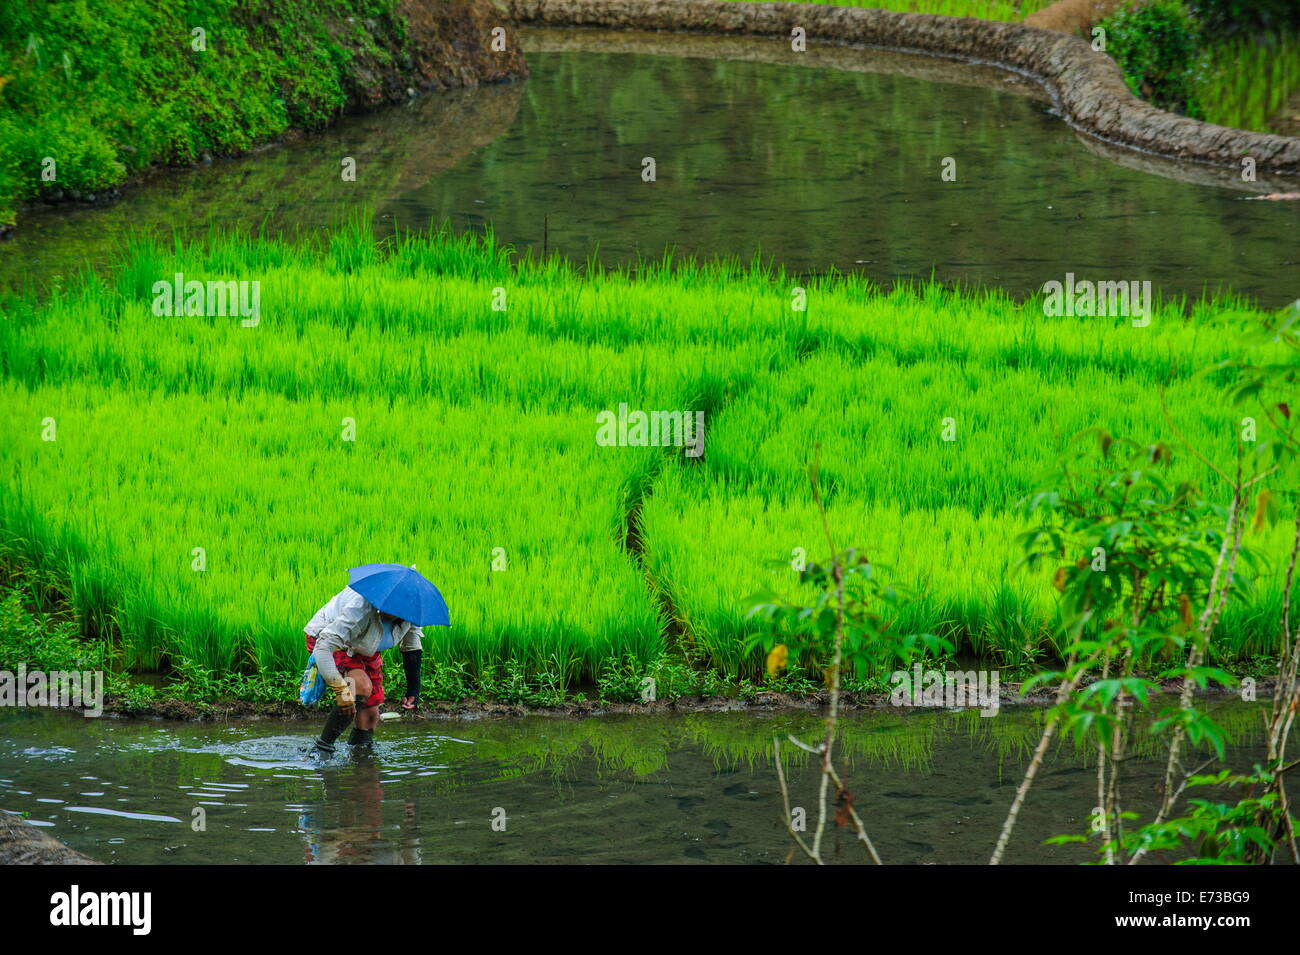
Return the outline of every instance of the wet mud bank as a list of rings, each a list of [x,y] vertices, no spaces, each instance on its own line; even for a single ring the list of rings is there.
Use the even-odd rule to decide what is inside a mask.
[[[382,82],[371,87],[374,92],[368,105],[380,105],[384,100],[400,102],[413,77],[420,89],[445,89],[476,86],[526,77],[528,70],[513,25],[490,0],[401,0],[396,11],[407,24],[410,60],[403,64],[403,74],[379,77]],[[504,50],[492,50],[493,30],[503,30]]]
[[[1257,170],[1300,177],[1300,138],[1229,129],[1161,111],[1131,95],[1117,65],[1078,36],[1019,24],[800,3],[738,3],[721,0],[505,0],[505,8],[516,23],[552,27],[597,27],[615,30],[672,31],[771,37],[787,44],[795,27],[804,28],[809,42],[855,45],[931,55],[999,66],[1031,78],[1048,91],[1063,118],[1077,129],[1107,142],[1180,160],[1242,168],[1242,159],[1252,159]]]
[[[99,865],[96,861],[70,848],[41,830],[11,813],[0,811],[0,865]]]
[[[571,701],[557,706],[536,706],[488,700],[426,701],[415,714],[401,711],[396,703],[389,702],[380,707],[386,721],[396,717],[404,722],[473,720],[533,716],[572,718],[613,715],[654,715],[734,712],[768,713],[820,711],[830,703],[828,692],[804,694],[762,691],[747,700],[735,697],[685,697],[641,703],[623,703],[592,700]],[[167,699],[152,701],[146,706],[123,706],[121,701],[109,696],[104,703],[104,718],[131,720],[226,721],[267,719],[317,721],[325,717],[325,710],[289,702],[262,703],[240,700],[204,703]],[[895,706],[888,693],[858,694],[845,692],[841,695],[840,708],[846,712],[881,710],[900,712],[949,708],[926,704]],[[1022,695],[1019,682],[1002,682],[998,689],[998,707],[1044,707],[1055,703],[1055,691],[1041,689]],[[1236,689],[1220,688],[1196,692],[1201,700],[1225,700],[1238,697]],[[1270,699],[1275,679],[1258,680],[1256,690],[1259,699]],[[1176,699],[1179,686],[1173,680],[1162,688],[1170,700]],[[974,704],[955,709],[979,709]]]

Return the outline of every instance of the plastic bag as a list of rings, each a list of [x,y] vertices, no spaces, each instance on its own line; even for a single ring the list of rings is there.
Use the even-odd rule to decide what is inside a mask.
[[[309,657],[300,685],[300,702],[305,705],[310,705],[319,701],[325,692],[326,686],[323,678],[319,673],[314,657]]]

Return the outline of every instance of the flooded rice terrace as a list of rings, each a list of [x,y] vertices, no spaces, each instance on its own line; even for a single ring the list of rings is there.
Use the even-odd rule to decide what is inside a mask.
[[[782,863],[790,847],[782,823],[782,799],[770,755],[773,735],[814,739],[823,725],[816,714],[728,712],[678,716],[618,716],[386,723],[379,728],[374,757],[357,761],[345,754],[320,767],[304,759],[316,722],[251,721],[232,725],[89,719],[66,712],[11,710],[0,714],[0,807],[21,813],[75,849],[109,863],[612,863]],[[837,749],[847,764],[847,784],[885,863],[985,863],[1041,728],[1043,711],[1025,706],[982,719],[976,711],[863,712],[846,717]],[[1096,797],[1092,762],[1066,742],[1055,745],[1023,810],[1008,860],[1021,863],[1075,863],[1089,860],[1087,848],[1041,844],[1050,835],[1081,832]],[[1232,703],[1212,711],[1235,742],[1226,763],[1245,770],[1262,755],[1260,703]],[[1150,815],[1163,763],[1157,754],[1139,752],[1124,768],[1130,808]],[[817,772],[808,755],[787,744],[782,747],[792,798],[814,820]],[[845,828],[833,833],[840,861],[868,862]]]
[[[792,55],[771,42],[676,35],[524,30],[531,77],[522,83],[430,95],[252,156],[159,175],[107,207],[33,210],[16,238],[0,245],[0,282],[55,281],[87,263],[103,265],[134,228],[199,236],[215,226],[292,234],[331,225],[364,209],[374,211],[379,232],[449,222],[457,229],[490,227],[519,249],[559,251],[575,260],[627,264],[672,250],[700,258],[763,255],[793,271],[856,270],[884,283],[913,278],[998,286],[1022,296],[1070,273],[1151,281],[1157,293],[1189,295],[1232,287],[1273,308],[1295,300],[1300,203],[1249,201],[1271,186],[1241,183],[1232,171],[1176,164],[1101,145],[1070,130],[1039,87],[1007,71],[903,54],[830,47]],[[357,181],[340,183],[341,157],[356,159]],[[956,181],[940,181],[942,163],[957,151]],[[641,181],[642,159],[656,158],[657,181]]]

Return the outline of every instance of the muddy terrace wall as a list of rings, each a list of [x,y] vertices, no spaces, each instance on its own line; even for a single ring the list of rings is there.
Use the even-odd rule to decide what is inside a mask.
[[[1240,167],[1243,157],[1253,157],[1258,169],[1293,176],[1300,175],[1300,138],[1248,132],[1212,125],[1158,110],[1131,95],[1115,62],[1079,37],[1017,24],[876,10],[795,3],[742,3],[719,0],[500,0],[511,17],[521,24],[600,27],[615,29],[683,31],[764,36],[788,40],[794,27],[803,27],[810,42],[843,43],[930,54],[998,65],[1026,74],[1044,86],[1067,121],[1084,132],[1113,143],[1179,159]]]
[[[393,12],[405,26],[405,47],[402,39],[377,18],[363,21],[375,46],[390,53],[405,49],[405,55],[397,62],[387,61],[361,46],[332,23],[333,39],[350,53],[344,80],[348,93],[347,112],[358,113],[406,101],[414,90],[443,90],[481,85],[526,77],[529,73],[512,24],[502,18],[491,0],[398,0]],[[492,29],[499,26],[506,31],[506,50],[491,50]]]
[[[411,51],[410,69],[425,88],[447,89],[496,82],[527,76],[527,68],[512,25],[498,17],[490,0],[400,0],[395,10],[406,21]],[[499,26],[506,31],[506,48],[501,52],[490,50],[491,30]],[[395,77],[399,87],[406,77]]]

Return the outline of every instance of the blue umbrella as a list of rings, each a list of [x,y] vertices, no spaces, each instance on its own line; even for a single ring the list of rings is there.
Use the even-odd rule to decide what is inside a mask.
[[[377,563],[349,569],[349,586],[379,610],[408,621],[417,626],[433,625],[450,626],[449,612],[445,600],[435,586],[413,568],[401,564]]]

